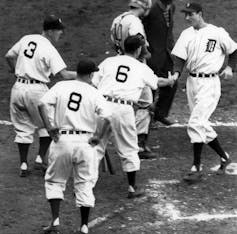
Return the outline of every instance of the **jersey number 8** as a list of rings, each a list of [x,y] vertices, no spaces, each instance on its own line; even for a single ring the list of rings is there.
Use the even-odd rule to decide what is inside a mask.
[[[79,109],[82,97],[81,94],[79,94],[74,92],[70,94],[70,96],[69,101],[67,106],[70,110],[74,111],[78,111]]]

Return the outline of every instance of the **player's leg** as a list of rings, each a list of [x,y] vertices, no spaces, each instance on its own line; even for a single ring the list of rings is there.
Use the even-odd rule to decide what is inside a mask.
[[[45,177],[45,187],[46,197],[50,205],[52,218],[49,226],[44,228],[44,233],[49,233],[52,231],[59,234],[60,216],[60,204],[63,199],[64,201],[64,192],[66,188],[66,183],[71,174],[72,167],[71,158],[71,146],[70,142],[66,141],[67,135],[61,137],[57,143],[52,142],[49,151],[49,158],[48,162],[49,162]]]
[[[76,201],[76,205],[80,210],[81,220],[81,224],[78,230],[81,233],[88,233],[88,225],[90,212],[91,208],[93,208],[95,204],[95,199],[93,189],[98,179],[98,167],[99,167],[96,150],[95,148],[88,144],[88,142],[90,135],[86,134],[82,134],[79,141],[78,141],[74,151],[73,157],[74,167],[73,165],[74,185],[74,189]]]
[[[38,110],[39,101],[47,91],[48,87],[44,84],[33,84],[31,88],[27,93],[27,97],[26,104],[28,108],[29,115],[31,116],[31,120],[38,129],[39,141],[39,149],[38,154],[35,161],[35,168],[39,169],[46,170],[47,166],[47,160],[46,156],[48,149],[49,146],[51,142],[51,138],[49,137],[48,133],[44,127],[43,123]],[[50,115],[52,114],[53,116],[53,113],[49,113]]]
[[[33,135],[35,130],[35,126],[31,123],[30,117],[26,108],[25,105],[24,99],[27,88],[25,84],[17,83],[13,86],[13,87],[11,91],[10,106],[10,112],[11,120],[13,124],[16,135],[14,142],[18,144],[19,153],[20,159],[20,176],[23,177],[27,176],[28,172],[28,162],[27,158],[30,145],[33,141]]]
[[[152,159],[156,158],[156,156],[151,150],[148,146],[148,140],[149,128],[151,120],[151,117],[148,109],[138,109],[136,112],[136,124],[138,140],[139,151],[139,155],[140,159]]]
[[[128,188],[128,198],[133,198],[138,197],[144,195],[144,191],[137,189],[136,182],[136,173],[140,168],[140,160],[138,156],[138,150],[139,150],[136,131],[135,118],[134,112],[132,107],[127,105],[120,105],[114,104],[116,109],[116,114],[111,122],[113,132],[115,140],[115,144],[117,152],[121,159],[122,167],[123,171],[127,173],[128,183],[129,187]]]

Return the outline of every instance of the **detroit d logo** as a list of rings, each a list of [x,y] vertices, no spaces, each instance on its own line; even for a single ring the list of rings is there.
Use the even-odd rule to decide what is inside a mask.
[[[216,44],[216,40],[210,39],[208,39],[207,46],[205,52],[213,52],[215,48]]]

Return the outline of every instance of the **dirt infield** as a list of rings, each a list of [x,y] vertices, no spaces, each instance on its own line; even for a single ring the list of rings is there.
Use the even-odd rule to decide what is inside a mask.
[[[111,175],[107,172],[101,172],[101,176],[95,189],[96,199],[96,206],[90,217],[90,234],[154,234],[232,234],[237,233],[237,183],[235,171],[237,148],[237,126],[225,127],[221,126],[215,127],[225,148],[232,157],[233,165],[225,176],[216,176],[213,170],[219,163],[219,159],[208,147],[204,148],[203,156],[204,174],[201,182],[193,185],[187,185],[182,180],[183,175],[189,170],[192,160],[192,150],[187,136],[185,127],[165,128],[161,125],[154,124],[151,132],[150,145],[157,154],[157,159],[153,161],[142,161],[142,168],[138,175],[138,185],[145,188],[147,196],[131,201],[125,198],[127,188],[126,175],[122,173],[119,161],[111,146],[110,152],[116,171],[116,175]],[[23,35],[34,32],[40,32],[41,22],[45,14],[52,13],[61,16],[67,27],[64,37],[57,47],[71,70],[75,68],[77,61],[84,56],[88,56],[98,62],[109,55],[113,54],[110,45],[109,30],[112,19],[119,13],[126,10],[126,0],[84,0],[76,1],[68,0],[32,1],[22,0],[0,0],[0,24],[1,28],[0,47],[1,54],[0,59],[0,120],[10,121],[9,114],[9,102],[10,90],[15,80],[13,76],[9,74],[4,59],[4,55],[9,47]],[[47,225],[50,220],[50,211],[44,193],[44,182],[42,173],[31,168],[37,152],[37,141],[31,147],[29,156],[31,172],[30,177],[22,178],[18,176],[19,165],[17,147],[13,142],[14,132],[11,125],[1,125],[0,134],[0,234],[41,234],[43,226]],[[237,0],[224,1],[218,0],[199,0],[203,5],[208,21],[224,27],[229,31],[233,38],[237,40],[236,21]],[[222,97],[217,109],[212,118],[212,122],[237,123],[237,74],[230,81],[222,81]],[[80,223],[79,215],[74,206],[73,193],[70,180],[61,211],[62,234],[70,234]],[[170,115],[182,124],[186,123],[188,118],[188,111],[185,93],[185,75],[179,83],[179,89]],[[174,0],[177,6],[175,18],[175,39],[186,26],[179,9],[184,5],[184,1]],[[58,80],[54,78],[51,86]]]

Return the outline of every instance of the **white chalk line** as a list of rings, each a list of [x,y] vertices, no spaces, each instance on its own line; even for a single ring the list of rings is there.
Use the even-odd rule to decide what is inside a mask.
[[[204,213],[196,214],[192,216],[182,216],[180,215],[180,211],[176,209],[174,204],[172,203],[168,203],[166,198],[165,201],[163,200],[164,204],[162,205],[163,207],[164,208],[160,207],[153,206],[154,209],[157,210],[159,214],[165,216],[171,221],[185,220],[196,221],[208,221],[214,219],[220,220],[232,218],[237,218],[237,212],[236,210],[236,214],[231,213],[215,214],[210,214]],[[106,221],[117,213],[124,211],[125,207],[121,207],[113,212],[97,218],[89,222],[89,227],[93,227],[102,223]],[[160,181],[158,179],[155,183],[157,188],[153,191],[150,190],[148,194],[152,196],[152,192],[154,193],[153,196],[160,196],[156,193],[161,189],[159,188],[163,186],[166,184],[170,184],[179,183],[179,181],[175,180]],[[226,123],[222,122],[215,122],[210,124],[213,126],[237,127],[237,122],[230,122]],[[232,163],[232,167],[230,164],[229,167],[229,171],[227,167],[227,174],[237,175],[237,163],[236,165]],[[187,127],[187,124],[181,124],[177,123],[170,126],[159,126],[160,129],[160,127],[171,128],[178,128]],[[12,126],[12,122],[7,121],[3,120],[0,120],[0,125]],[[211,170],[216,170],[218,166],[211,168]],[[149,183],[153,183],[154,185],[154,181]],[[167,193],[165,196],[166,196],[167,199]],[[161,202],[158,203],[161,204]]]
[[[212,121],[211,126],[224,127],[237,127],[237,122],[223,122],[215,121],[217,122],[213,122]],[[175,123],[175,124],[168,126],[160,125],[156,127],[152,127],[155,128],[180,128],[187,127],[188,124],[186,123]],[[0,125],[13,125],[12,122],[4,120],[0,120]]]
[[[185,221],[198,222],[203,221],[207,222],[211,220],[221,220],[233,218],[237,218],[237,210],[234,210],[230,213],[226,213],[222,212],[213,214],[203,213],[196,214],[188,216],[182,216],[180,211],[176,208],[175,203],[179,203],[181,201],[170,199],[168,195],[161,188],[167,185],[177,184],[181,182],[178,180],[159,180],[153,179],[148,181],[148,188],[146,191],[150,197],[157,198],[158,202],[152,206],[153,210],[157,212],[161,216],[167,218],[167,222],[174,222]],[[95,219],[89,222],[89,228],[94,227],[103,223],[117,214],[126,210],[123,206],[114,211],[103,216]],[[140,200],[144,200],[141,197]]]
[[[211,122],[211,126],[218,127],[237,127],[237,122],[221,122],[217,121],[215,122]],[[151,127],[155,129],[156,128],[183,128],[188,126],[188,124],[186,123],[176,123],[169,126],[166,126],[162,125]]]

